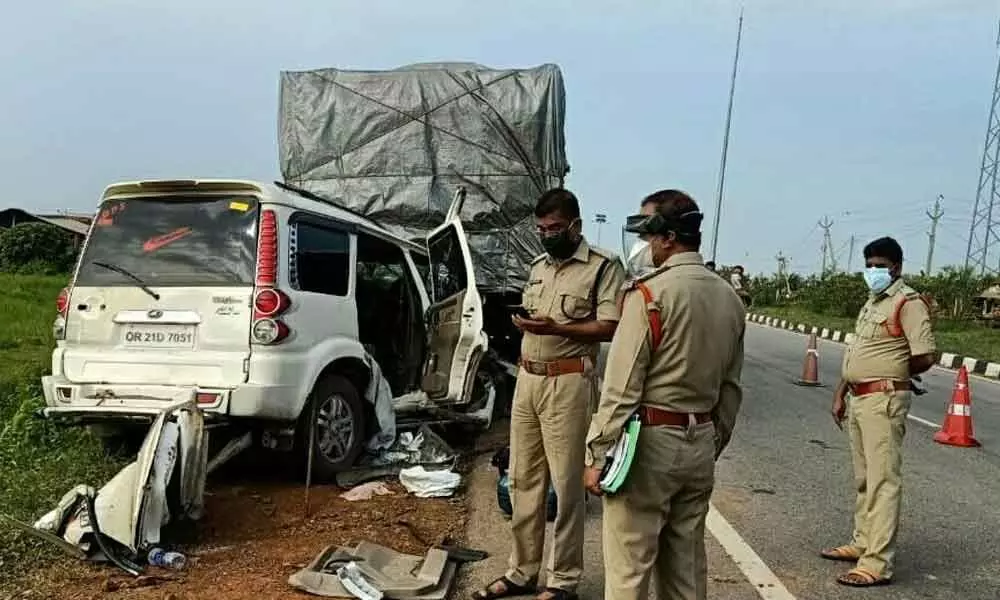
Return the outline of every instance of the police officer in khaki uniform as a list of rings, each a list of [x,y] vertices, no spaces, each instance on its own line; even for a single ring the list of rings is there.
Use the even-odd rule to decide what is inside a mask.
[[[596,402],[595,365],[600,343],[612,339],[619,317],[618,296],[625,277],[623,263],[611,253],[588,244],[581,234],[582,224],[577,198],[565,189],[552,189],[541,196],[535,209],[536,225],[547,253],[534,260],[522,298],[527,315],[514,317],[514,324],[524,332],[520,367],[511,412],[509,478],[513,512],[511,522],[513,548],[507,573],[476,593],[473,598],[497,598],[535,593],[541,567],[545,528],[547,490],[551,479],[557,497],[558,511],[554,526],[554,542],[548,567],[546,587],[536,598],[543,600],[576,599],[576,589],[582,574],[585,509],[582,479],[586,433]]]
[[[696,203],[682,191],[664,190],[650,196],[660,201],[655,215],[630,217],[629,231],[648,236],[657,270],[637,280],[625,296],[621,320],[610,348],[599,407],[587,438],[585,485],[593,494],[602,495],[599,482],[607,451],[616,443],[629,416],[638,411],[642,424],[631,468],[621,489],[603,500],[603,537],[605,569],[605,600],[646,600],[651,574],[655,571],[658,600],[707,598],[707,562],[704,541],[705,520],[714,483],[715,460],[728,444],[743,397],[740,385],[745,319],[744,306],[730,285],[705,267],[699,251],[701,214]]]
[[[864,278],[872,293],[857,319],[854,339],[847,348],[842,366],[842,379],[835,393],[832,410],[836,425],[841,428],[846,415],[852,448],[856,497],[853,535],[850,544],[821,551],[823,558],[857,563],[856,567],[836,579],[842,584],[857,587],[889,584],[892,578],[901,498],[901,451],[911,399],[911,378],[930,369],[938,360],[928,308],[919,294],[905,283],[900,276],[903,259],[902,248],[893,238],[883,237],[868,244],[863,250],[866,266]]]

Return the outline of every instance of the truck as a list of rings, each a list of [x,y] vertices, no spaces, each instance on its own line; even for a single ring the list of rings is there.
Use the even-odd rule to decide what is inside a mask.
[[[533,211],[536,198],[547,189],[562,187],[569,170],[565,148],[565,86],[560,68],[552,63],[526,68],[499,69],[468,62],[417,63],[388,70],[343,70],[333,68],[282,72],[279,105],[279,160],[284,181],[366,216],[402,238],[419,240],[445,219],[454,190],[461,185],[468,193],[460,216],[473,258],[475,283],[482,298],[490,360],[512,376],[520,348],[520,334],[510,321],[511,309],[517,306],[533,259],[543,252],[534,228]]]

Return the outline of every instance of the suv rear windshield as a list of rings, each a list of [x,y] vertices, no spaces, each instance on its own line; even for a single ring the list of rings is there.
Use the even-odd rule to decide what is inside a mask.
[[[139,197],[103,202],[81,260],[76,286],[132,286],[136,282],[120,273],[124,270],[151,286],[231,286],[253,284],[256,254],[258,200],[249,196],[212,196],[178,195],[172,196]],[[113,266],[115,270],[95,263]]]

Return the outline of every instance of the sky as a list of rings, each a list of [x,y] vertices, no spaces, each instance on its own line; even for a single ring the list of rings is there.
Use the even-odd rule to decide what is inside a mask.
[[[572,169],[565,185],[580,197],[590,240],[621,252],[621,224],[647,194],[666,187],[689,191],[705,211],[705,253],[709,253],[725,118],[739,9],[746,8],[717,254],[718,264],[742,263],[753,273],[775,272],[777,253],[789,257],[792,270],[804,274],[821,268],[822,218],[831,219],[830,236],[838,267],[858,269],[865,242],[890,234],[903,244],[907,271],[922,270],[928,249],[929,209],[943,197],[933,267],[964,262],[997,61],[998,2],[983,0],[810,0],[624,0],[468,1],[220,0],[52,0],[6,6],[0,25],[0,170],[7,193],[0,206],[36,210],[93,211],[103,187],[116,180],[206,177],[280,179],[276,138],[279,71],[328,67],[381,70],[426,61],[471,61],[498,68],[559,64],[565,78],[567,155]],[[599,232],[592,220],[597,212],[609,216]]]

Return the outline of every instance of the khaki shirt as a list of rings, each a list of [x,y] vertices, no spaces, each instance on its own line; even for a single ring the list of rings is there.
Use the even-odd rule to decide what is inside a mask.
[[[717,452],[721,451],[729,441],[742,400],[740,381],[744,353],[745,307],[729,283],[704,267],[701,255],[692,251],[672,256],[659,270],[640,279],[649,289],[660,308],[663,336],[657,351],[651,352],[652,340],[647,306],[641,291],[631,291],[626,296],[620,321],[610,348],[599,407],[592,421],[587,440],[587,465],[602,469],[606,453],[617,441],[629,416],[642,404],[680,413],[711,413],[716,426]]]
[[[902,279],[897,279],[884,292],[870,297],[859,313],[855,328],[855,335],[845,353],[842,365],[842,378],[849,383],[887,379],[906,381],[910,379],[909,360],[912,356],[936,353],[936,345],[931,325],[929,311],[917,292],[904,283]],[[903,298],[907,299],[900,312],[899,318],[903,336],[893,337],[889,330],[897,304]]]
[[[557,261],[545,254],[535,259],[522,295],[522,305],[535,318],[548,317],[561,324],[590,319],[617,322],[620,317],[618,302],[619,294],[626,275],[623,264],[616,256],[608,251],[591,246],[583,239],[573,256],[564,261]],[[597,357],[600,343],[585,343],[558,336],[541,336],[524,331],[521,350],[522,357],[528,360],[543,361],[586,356]],[[599,270],[603,262],[607,262],[596,290],[596,315],[593,310],[595,299],[590,296]]]

